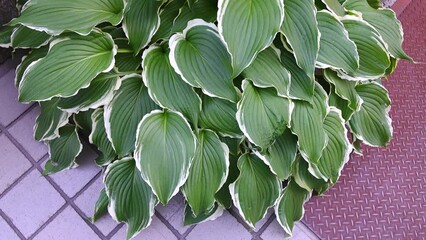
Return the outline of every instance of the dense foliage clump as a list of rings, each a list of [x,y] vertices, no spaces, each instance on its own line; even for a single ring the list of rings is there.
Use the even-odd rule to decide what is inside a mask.
[[[30,0],[22,6],[20,15],[0,31],[0,44],[4,47],[31,49],[16,69],[16,82],[21,103],[40,102],[41,112],[34,127],[35,139],[48,143],[50,155],[43,174],[50,174],[78,166],[75,160],[82,150],[81,138],[86,138],[100,150],[96,162],[104,171],[105,188],[101,192],[95,211],[94,220],[107,210],[115,220],[128,223],[128,238],[132,238],[149,225],[157,203],[165,204],[181,190],[186,200],[185,224],[193,224],[219,217],[224,209],[235,205],[248,225],[252,227],[264,217],[269,208],[274,207],[277,218],[287,234],[291,234],[295,222],[302,218],[304,204],[314,192],[321,194],[338,181],[341,171],[353,151],[360,153],[361,142],[373,146],[386,146],[393,134],[389,116],[390,98],[381,80],[393,72],[399,59],[413,60],[402,50],[403,35],[401,25],[392,10],[381,8],[378,0],[206,0]]]

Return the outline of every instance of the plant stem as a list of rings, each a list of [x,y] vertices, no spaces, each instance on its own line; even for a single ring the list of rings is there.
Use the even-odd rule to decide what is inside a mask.
[[[133,50],[129,49],[119,49],[118,48],[117,53],[133,53]]]

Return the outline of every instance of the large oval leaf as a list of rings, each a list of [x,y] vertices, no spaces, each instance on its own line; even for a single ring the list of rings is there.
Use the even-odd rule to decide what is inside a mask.
[[[121,84],[119,76],[113,72],[98,75],[91,83],[89,87],[85,89],[80,90],[76,95],[68,98],[64,98],[59,101],[58,106],[62,110],[73,113],[81,111],[86,111],[89,109],[95,109],[101,106],[108,104],[112,100],[114,91],[118,90]]]
[[[81,153],[82,149],[82,145],[78,136],[76,126],[68,125],[61,128],[59,132],[60,137],[57,138],[48,142],[50,159],[46,162],[44,170],[42,175],[47,175],[58,172],[78,166],[78,165],[75,161],[77,156]]]
[[[397,18],[395,12],[390,9],[378,8],[380,9],[373,8],[369,5],[367,1],[363,0],[346,0],[343,6],[348,9],[358,11],[362,13],[362,18],[373,26],[379,32],[387,46],[390,53],[393,57],[398,58],[406,59],[412,61],[414,60],[406,54],[402,48],[403,36],[403,31],[401,23]]]
[[[369,83],[361,84],[356,87],[357,92],[363,101],[360,111],[353,114],[349,122],[352,131],[358,139],[362,140],[365,143],[372,146],[386,146],[392,137],[393,131],[391,120],[389,116],[390,106],[391,102],[389,98],[388,91],[381,85],[375,82],[371,82]]]
[[[52,35],[58,35],[67,30],[76,32],[82,35],[88,35],[97,24],[104,22],[108,22],[114,25],[119,24],[121,20],[125,1],[119,0],[42,0],[33,0],[27,2],[23,8],[21,15],[9,23],[12,25],[21,24],[33,29],[47,32]]]
[[[292,175],[297,184],[301,187],[310,192],[314,190],[318,192],[318,194],[322,194],[323,193],[329,188],[329,184],[323,179],[316,178],[315,176],[311,174],[309,163],[299,155],[298,156],[294,162],[292,168]]]
[[[11,26],[3,26],[0,30],[0,47],[5,48],[9,48],[11,45],[11,36],[13,32],[15,29],[15,27]]]
[[[195,19],[202,19],[207,22],[215,22],[217,18],[217,0],[195,0],[197,1],[191,0],[195,3],[191,4],[187,0],[185,4],[179,9],[179,13],[177,17],[173,20],[173,26],[171,29],[171,33],[182,32],[187,26],[189,21]]]
[[[243,71],[242,75],[246,78],[251,80],[255,86],[265,88],[270,87],[274,87],[277,91],[279,96],[285,97],[289,97],[290,83],[290,74],[287,70],[282,64],[279,57],[276,49],[271,47],[266,49],[259,53],[254,61]]]
[[[350,143],[347,137],[347,130],[345,126],[345,122],[341,115],[341,111],[333,107],[332,107],[329,112],[324,121],[324,128],[325,132],[328,137],[327,145],[324,150],[318,164],[318,169],[332,184],[336,183],[340,175],[344,165],[348,162],[349,158],[352,148]]]
[[[324,10],[317,13],[317,18],[319,30],[321,34],[320,39],[320,48],[317,63],[320,67],[325,68],[330,67],[334,69],[341,69],[345,72],[351,74],[355,73],[359,66],[359,58],[356,45],[349,37],[348,33],[344,26],[336,16],[327,11]]]
[[[159,12],[162,1],[154,0],[128,0],[125,8],[123,22],[123,29],[129,41],[130,46],[136,54],[148,44],[160,25],[160,21]]]
[[[199,87],[203,89],[203,92],[210,96],[221,98],[236,102],[238,98],[233,82],[231,58],[218,34],[214,24],[209,24],[200,19],[196,19],[189,22],[187,27],[182,34],[179,33],[172,36],[169,41],[170,47],[170,62],[177,73],[179,73],[186,82],[194,87]]]
[[[218,13],[218,25],[219,31],[225,42],[232,57],[233,76],[237,76],[248,66],[253,62],[257,54],[271,44],[276,34],[279,30],[283,19],[283,4],[282,0],[219,0],[218,4],[219,8]]]
[[[47,56],[31,64],[24,73],[19,88],[19,99],[22,102],[41,101],[49,100],[53,97],[67,97],[75,95],[81,88],[87,88],[92,80],[100,73],[110,71],[114,65],[114,56],[116,52],[113,40],[108,34],[99,32],[93,32],[92,34],[83,37],[75,34],[71,34],[66,37],[52,43]]]
[[[291,179],[286,186],[283,191],[281,195],[275,208],[275,212],[277,220],[287,234],[291,236],[295,222],[301,220],[304,214],[304,204],[311,198],[311,193],[304,189],[298,186],[295,181]]]
[[[281,29],[284,34],[294,53],[297,63],[310,78],[314,79],[315,64],[318,54],[320,43],[320,35],[316,18],[317,11],[315,5],[315,0],[284,0],[284,20]]]
[[[171,30],[173,26],[175,20],[180,13],[182,7],[188,2],[185,0],[175,0],[173,1],[168,1],[163,5],[159,14],[160,19],[160,23],[159,27],[156,32],[152,38],[151,42],[157,42],[158,40],[168,38],[171,34]]]
[[[323,128],[323,121],[325,117],[328,106],[328,102],[327,95],[320,85],[316,83],[316,86],[313,104],[301,101],[294,101],[295,106],[291,118],[291,129],[298,137],[298,143],[301,154],[312,164],[316,164],[320,158],[327,142],[327,137]]]
[[[40,59],[46,56],[48,52],[48,47],[46,46],[41,48],[32,50],[29,54],[23,57],[20,64],[16,67],[15,78],[15,87],[19,87],[20,82],[22,81],[22,77],[25,71],[31,63]]]
[[[360,18],[352,16],[346,16],[341,20],[349,34],[349,38],[356,44],[359,57],[360,68],[353,74],[348,74],[340,73],[341,77],[350,80],[366,80],[379,78],[385,75],[386,71],[390,65],[390,59],[382,38],[375,28]]]
[[[119,90],[115,94],[112,100],[105,108],[105,126],[108,137],[119,157],[123,157],[132,152],[135,146],[136,134],[137,127],[144,115],[157,108],[157,105],[150,99],[147,88],[143,84],[142,78],[138,75],[133,74],[127,76],[122,79],[122,84]]]
[[[210,97],[203,94],[202,99],[202,110],[200,116],[200,124],[202,128],[214,130],[223,136],[234,137],[239,138],[243,135],[239,127],[236,119],[237,105],[229,101],[217,98]]]
[[[315,83],[314,79],[310,78],[297,64],[292,53],[289,52],[281,46],[281,62],[290,73],[291,74],[290,95],[291,99],[298,99],[306,101],[311,103],[314,93]]]
[[[89,136],[89,142],[97,147],[100,152],[99,156],[96,158],[95,162],[100,166],[105,166],[112,162],[112,161],[116,159],[116,154],[114,150],[110,141],[108,140],[105,128],[104,113],[104,109],[100,108],[101,109],[96,109],[93,113],[91,117],[92,123],[92,128],[91,132]]]
[[[264,149],[268,147],[273,143],[275,139],[283,133],[290,121],[290,117],[292,109],[292,104],[290,100],[285,98],[279,97],[274,89],[270,88],[264,89],[256,88],[249,80],[244,80],[242,85],[243,91],[243,95],[241,100],[237,105],[237,120],[241,129],[249,140]]]
[[[186,203],[184,213],[184,225],[186,226],[196,224],[200,224],[207,221],[212,221],[216,219],[221,216],[222,216],[224,209],[221,205],[217,204],[214,205],[213,209],[209,212],[201,214],[197,215],[199,216],[194,216],[192,211],[190,207]]]
[[[271,173],[267,165],[264,164],[259,158],[252,154],[243,154],[238,161],[238,167],[240,171],[240,174],[237,180],[232,184],[229,187],[234,204],[238,209],[240,214],[251,228],[254,228],[255,224],[266,215],[268,209],[275,204],[280,192],[280,182],[276,176]]]
[[[40,114],[37,118],[34,128],[34,136],[35,140],[40,141],[45,141],[54,139],[60,136],[59,133],[59,129],[67,124],[69,121],[70,114],[66,112],[62,111],[58,108],[58,104],[60,101],[59,97],[48,101],[40,103]]]
[[[228,176],[226,181],[220,190],[216,193],[215,197],[218,203],[225,208],[228,209],[232,207],[232,198],[229,187],[233,182],[235,182],[239,175],[238,165],[237,167],[238,160],[239,156],[232,154],[232,151],[230,151],[229,160],[230,164],[228,168]]]
[[[290,129],[286,129],[284,133],[280,136],[276,138],[275,142],[268,148],[264,151],[260,152],[255,152],[257,156],[263,160],[270,168],[273,173],[277,175],[280,180],[285,180],[290,176],[291,172],[291,166],[296,158],[297,150],[297,137],[291,133]]]
[[[105,173],[104,180],[106,193],[109,199],[109,203],[108,210],[111,216],[117,221],[122,222],[126,222],[128,226],[127,233],[127,239],[131,239],[148,226],[150,225],[152,217],[154,213],[154,208],[157,202],[156,198],[148,184],[143,180],[136,166],[135,160],[132,158],[124,158],[109,165]]]
[[[140,170],[144,179],[152,188],[161,203],[165,205],[179,191],[179,187],[183,185],[188,177],[190,165],[195,153],[196,143],[196,139],[188,123],[181,114],[171,111],[160,111],[156,110],[144,116],[138,127],[137,134],[135,156],[139,170]]]
[[[51,38],[51,36],[47,33],[34,30],[21,25],[21,26],[16,27],[11,36],[11,44],[13,48],[38,48],[47,44]]]
[[[155,102],[164,108],[167,108],[181,112],[187,118],[196,126],[198,126],[198,120],[201,108],[201,100],[190,85],[186,84],[179,75],[175,72],[170,64],[168,54],[169,56],[169,50],[164,46],[153,45],[144,52],[142,65],[144,70],[143,77],[145,84],[148,87],[150,95]]]
[[[362,103],[362,100],[356,91],[355,88],[358,83],[359,82],[353,81],[349,81],[345,79],[341,79],[336,73],[330,70],[325,70],[324,72],[324,76],[327,81],[334,85],[334,89],[336,94],[343,99],[347,100],[349,103],[349,107],[354,111],[358,111]]]
[[[188,178],[182,189],[186,199],[191,209],[194,216],[197,216],[208,213],[212,211],[215,203],[215,193],[220,189],[227,179],[229,163],[229,150],[226,144],[222,143],[217,135],[213,131],[207,130],[201,130],[198,134],[196,153],[191,165]]]

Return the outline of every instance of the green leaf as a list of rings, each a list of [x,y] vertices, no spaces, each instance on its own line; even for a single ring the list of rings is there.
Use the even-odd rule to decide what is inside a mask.
[[[284,34],[294,53],[297,64],[299,65],[310,78],[314,79],[315,63],[317,58],[320,45],[320,35],[316,18],[317,9],[316,11],[315,0],[306,0],[302,1],[298,0],[284,0],[284,20],[281,29]]]
[[[393,10],[389,9],[382,8],[376,9],[372,7],[364,0],[347,0],[344,4],[345,8],[361,12],[362,14],[362,18],[373,26],[379,32],[389,51],[392,56],[396,58],[400,58],[412,61],[414,60],[406,54],[402,47],[403,37],[403,31],[401,23],[397,18],[396,14]]]
[[[215,194],[223,185],[227,179],[229,163],[229,150],[226,144],[222,143],[217,135],[213,131],[207,130],[201,130],[198,134],[196,152],[190,168],[188,178],[182,188],[183,193],[188,203],[192,210],[194,216],[198,217],[199,216],[211,212],[215,205]]]
[[[273,173],[281,180],[285,180],[290,176],[291,172],[291,166],[296,158],[297,150],[297,137],[291,133],[290,129],[286,129],[284,133],[280,136],[276,138],[275,142],[268,148],[264,151],[260,152],[255,152],[257,156],[265,162],[270,168]]]
[[[14,25],[20,24],[39,31],[44,31],[52,35],[58,35],[67,30],[75,32],[84,35],[88,35],[97,24],[104,22],[108,22],[113,25],[117,25],[121,22],[124,5],[124,1],[120,0],[75,0],[71,1],[67,0],[33,0],[25,4],[19,17],[12,20],[9,24],[13,26]]]
[[[89,135],[92,130],[92,121],[91,117],[94,111],[95,110],[91,109],[83,112],[79,112],[78,114],[73,114],[73,120],[77,127],[87,132]]]
[[[132,52],[118,52],[115,57],[115,68],[116,66],[118,72],[131,72],[135,71],[139,69],[141,65],[141,54],[136,55]],[[118,47],[118,49],[129,49],[130,47],[127,42],[129,41],[125,38],[122,38],[118,39],[114,39],[115,43]]]
[[[22,76],[23,76],[25,71],[31,63],[40,59],[41,58],[45,57],[48,51],[48,47],[43,47],[41,48],[32,50],[29,54],[23,57],[20,64],[18,65],[16,69],[15,80],[15,86],[19,88],[19,85],[22,80]]]
[[[127,232],[127,239],[133,238],[135,236],[144,229],[150,225],[152,217],[154,213],[154,208],[157,202],[156,198],[148,184],[143,180],[136,166],[135,160],[132,158],[124,158],[109,165],[105,173],[104,180],[106,193],[110,201],[109,202],[108,210],[111,216],[117,221],[124,222],[128,225]]]
[[[199,19],[188,22],[187,28],[181,33],[176,34],[171,37],[169,42],[170,46],[170,63],[178,74],[181,75],[183,80],[194,87],[202,88],[203,92],[210,96],[225,99],[236,102],[238,98],[233,82],[231,58],[219,36],[215,25]]]
[[[238,167],[240,171],[240,174],[237,180],[229,186],[229,187],[234,204],[245,221],[251,228],[254,228],[255,224],[266,215],[268,209],[274,205],[280,193],[280,182],[278,178],[270,172],[269,168],[257,157],[255,155],[246,153],[239,158],[238,163]]]
[[[287,234],[292,235],[293,228],[295,222],[301,220],[304,214],[304,204],[309,200],[312,193],[298,186],[295,181],[291,179],[283,190],[281,195],[275,208],[275,214],[279,223]]]
[[[104,109],[100,108],[94,111],[91,117],[92,121],[92,130],[89,136],[89,142],[95,145],[101,153],[100,154],[95,161],[97,165],[101,166],[105,166],[112,162],[117,157],[111,143],[108,139],[107,134],[105,129],[104,114]]]
[[[353,74],[348,74],[340,73],[341,77],[350,80],[367,80],[379,78],[385,75],[387,69],[390,65],[390,61],[388,53],[384,44],[382,38],[375,28],[359,17],[351,16],[348,15],[341,19],[341,20],[349,34],[349,38],[356,44],[359,57],[360,68]]]
[[[85,111],[89,109],[95,109],[99,107],[108,104],[112,100],[114,91],[118,90],[121,84],[121,79],[113,72],[108,73],[102,73],[95,78],[90,84],[89,87],[81,90],[74,96],[68,98],[64,98],[59,101],[58,107],[64,111],[68,112],[73,113],[81,111]]]
[[[323,179],[319,179],[312,175],[310,171],[309,170],[310,167],[308,162],[299,155],[293,164],[292,169],[292,174],[294,178],[294,179],[299,186],[310,192],[314,190],[316,190],[320,195],[324,192],[329,188],[329,184],[325,181]]]
[[[284,13],[282,0],[219,0],[218,5],[218,24],[219,32],[225,42],[228,49],[232,56],[233,76],[237,76],[248,66],[253,62],[259,52],[270,46],[283,21]]]
[[[317,18],[319,30],[321,34],[320,41],[320,46],[317,64],[322,68],[326,68],[330,67],[334,69],[342,69],[345,73],[354,74],[359,67],[359,58],[356,45],[353,41],[349,39],[349,34],[337,17],[328,11],[323,10],[317,13]]]
[[[45,141],[54,139],[60,136],[59,129],[67,124],[69,120],[70,114],[61,110],[57,107],[60,100],[58,97],[49,101],[43,102],[40,103],[40,115],[37,117],[36,122],[34,129],[34,136],[35,140],[40,141]]]
[[[203,94],[202,99],[202,110],[200,116],[200,124],[202,128],[214,130],[214,131],[219,133],[220,135],[235,138],[239,138],[243,135],[239,127],[236,119],[237,105],[229,101],[217,98],[210,97]]]
[[[337,108],[342,111],[342,115],[346,122],[348,121],[355,112],[356,111],[352,109],[348,106],[350,105],[349,101],[346,100],[342,98],[335,93],[335,87],[333,86],[331,86],[329,96],[329,105]]]
[[[228,176],[226,181],[222,187],[215,195],[215,197],[218,203],[225,208],[228,209],[232,207],[232,197],[230,192],[229,185],[236,181],[239,175],[239,171],[237,165],[239,157],[238,155],[229,154],[229,160],[230,164],[228,168]]]
[[[171,30],[173,26],[174,22],[176,18],[179,14],[182,8],[186,2],[186,0],[172,0],[174,1],[169,1],[164,5],[160,11],[159,15],[160,19],[160,25],[156,32],[152,38],[151,42],[156,42],[161,39],[165,39],[169,37],[171,34]]]
[[[0,33],[0,47],[5,48],[7,48],[11,46],[11,36],[15,28],[16,27],[10,26],[1,26]]]
[[[356,112],[351,118],[349,122],[351,130],[358,139],[371,146],[386,146],[391,139],[393,134],[393,130],[389,113],[391,101],[390,102],[388,91],[381,85],[375,82],[368,82],[370,83],[360,84],[355,89],[363,101],[360,111]]]
[[[162,1],[152,0],[128,0],[125,8],[123,22],[123,29],[129,41],[130,46],[136,54],[148,44],[155,33],[159,27],[160,23],[160,19],[159,14],[161,4],[162,6]]]
[[[311,103],[314,93],[315,85],[315,81],[306,74],[297,64],[292,53],[289,52],[281,46],[281,61],[285,68],[290,72],[291,76],[290,93],[290,97],[293,99],[297,99],[306,101]]]
[[[114,96],[111,102],[106,106],[104,115],[105,119],[105,126],[108,138],[119,157],[123,157],[132,152],[135,147],[136,133],[137,127],[144,115],[157,108],[157,105],[150,99],[147,88],[143,84],[142,78],[139,75],[133,74],[132,75],[128,75],[122,78],[122,84],[119,90],[115,92]]]
[[[79,139],[76,126],[68,125],[61,128],[59,132],[60,137],[53,140],[48,141],[50,159],[46,162],[44,172],[43,170],[43,175],[47,175],[76,167],[79,165],[75,161],[75,160],[82,150],[82,145]]]
[[[38,48],[45,45],[50,41],[51,37],[49,34],[31,29],[24,26],[20,26],[16,28],[15,28],[11,36],[11,44],[13,48]]]
[[[105,188],[101,188],[103,189],[101,190],[97,201],[95,204],[94,213],[92,217],[91,218],[91,222],[93,223],[100,219],[106,212],[107,214],[108,208],[109,200],[107,195],[106,194]]]
[[[336,183],[341,174],[343,167],[348,161],[352,148],[350,143],[347,137],[347,130],[345,126],[345,122],[341,115],[341,111],[333,107],[331,107],[330,111],[324,121],[324,130],[327,135],[328,139],[327,145],[324,150],[318,164],[318,169],[332,184]]]
[[[224,209],[221,205],[215,204],[213,208],[210,212],[201,214],[197,216],[194,216],[192,211],[190,207],[186,203],[184,213],[184,225],[186,226],[190,225],[203,223],[203,222],[215,220],[223,214]]]
[[[195,19],[202,19],[207,22],[215,22],[217,18],[217,0],[197,0],[192,5],[186,2],[183,7],[179,9],[179,13],[177,17],[173,20],[173,27],[171,28],[171,32],[169,36],[173,33],[180,32],[184,30],[187,26],[189,21]]]
[[[101,72],[109,72],[114,65],[114,56],[116,51],[112,38],[107,34],[99,32],[94,32],[87,36],[81,36],[74,34],[69,35],[65,38],[59,39],[51,43],[50,49],[47,56],[33,63],[28,67],[23,76],[19,88],[19,101],[24,102],[49,100],[53,97],[69,97],[75,95],[81,88],[87,88],[92,80]]]
[[[152,187],[153,191],[163,205],[167,204],[170,199],[178,192],[180,187],[184,184],[188,176],[191,163],[195,153],[196,143],[196,139],[188,123],[180,113],[169,111],[162,111],[156,110],[144,116],[138,127],[137,133],[135,157],[139,169],[145,181]]]
[[[143,76],[144,81],[149,90],[149,94],[155,102],[163,108],[175,110],[180,112],[196,126],[198,125],[198,120],[201,108],[201,100],[190,85],[186,84],[179,75],[175,72],[170,64],[168,55],[170,51],[164,47],[166,46],[151,45],[151,47],[146,50],[143,55],[143,60],[142,64],[144,69]]]
[[[334,85],[334,90],[337,95],[343,99],[348,101],[348,105],[353,111],[357,111],[361,108],[362,100],[358,94],[355,89],[358,82],[354,81],[350,81],[343,79],[342,79],[334,72],[328,69],[324,71],[324,76],[327,81]]]
[[[279,50],[269,47],[258,54],[255,60],[243,71],[242,75],[247,79],[251,80],[255,86],[263,88],[274,87],[277,91],[279,96],[284,97],[289,97],[290,83],[290,74],[287,70],[282,64],[280,60],[279,54]]]
[[[270,146],[275,140],[279,136],[283,133],[290,121],[290,117],[292,110],[292,104],[290,100],[285,98],[279,97],[274,89],[270,88],[264,89],[254,87],[250,81],[244,80],[242,85],[243,93],[242,99],[237,103],[237,120],[241,129],[249,140],[264,149]]]
[[[316,89],[313,104],[301,101],[294,101],[295,106],[291,118],[291,131],[298,136],[298,144],[301,154],[312,164],[316,164],[320,158],[327,142],[327,137],[323,128],[323,121],[326,115],[323,109],[328,107],[327,100],[328,102],[327,95],[320,85],[316,83]]]

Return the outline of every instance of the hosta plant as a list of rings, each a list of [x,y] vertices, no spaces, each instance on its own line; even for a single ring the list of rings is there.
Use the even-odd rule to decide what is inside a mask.
[[[393,11],[381,7],[378,0],[129,0],[31,0],[17,3],[22,13],[1,30],[0,43],[6,47],[30,49],[16,70],[16,85],[19,90],[19,101],[25,103],[38,102],[42,111],[35,124],[35,138],[49,145],[50,158],[46,163],[44,174],[50,174],[76,167],[76,160],[82,149],[82,139],[86,138],[100,151],[96,162],[103,170],[105,188],[100,193],[93,220],[108,210],[113,218],[128,225],[128,238],[132,238],[149,225],[157,204],[166,204],[179,192],[183,192],[186,206],[184,224],[194,224],[216,218],[233,205],[251,229],[264,217],[269,208],[274,208],[277,219],[287,234],[291,235],[294,223],[302,218],[304,204],[313,194],[321,194],[338,181],[341,172],[353,151],[360,153],[360,143],[372,146],[386,146],[392,136],[389,95],[381,81],[393,72],[399,59],[412,60],[401,47],[403,39],[402,28]]]

